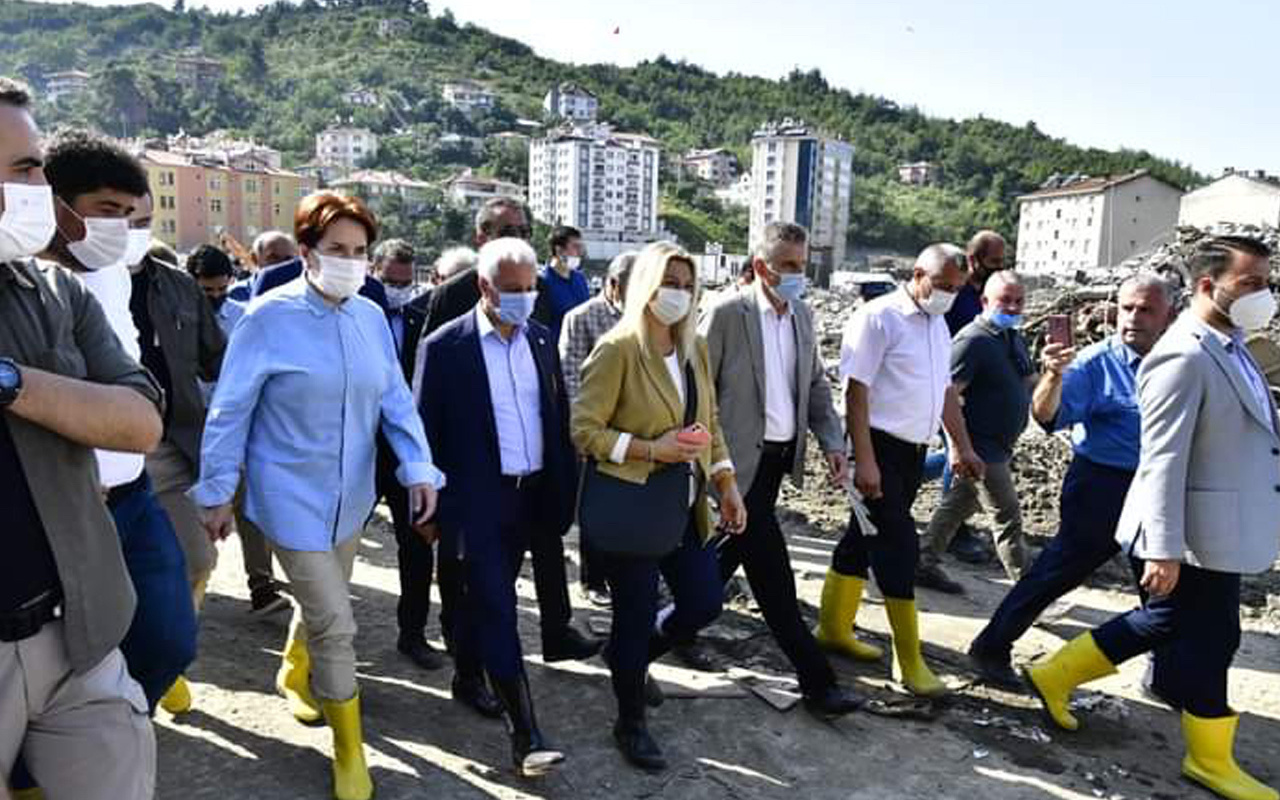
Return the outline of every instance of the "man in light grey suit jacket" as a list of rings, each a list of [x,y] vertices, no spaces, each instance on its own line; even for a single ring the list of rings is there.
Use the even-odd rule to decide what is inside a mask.
[[[753,256],[756,280],[707,310],[700,321],[700,332],[707,339],[721,423],[748,509],[748,526],[742,535],[728,538],[717,551],[724,582],[742,565],[755,597],[778,644],[796,668],[807,708],[825,717],[854,710],[857,698],[838,687],[835,675],[800,614],[788,549],[774,510],[782,480],[788,474],[798,487],[803,483],[807,432],[814,431],[834,479],[843,480],[847,471],[842,423],[835,411],[815,336],[811,312],[802,301],[808,252],[806,230],[792,223],[771,223]]]
[[[1131,557],[1144,605],[1074,639],[1048,660],[1027,670],[1028,681],[1057,724],[1074,730],[1078,723],[1068,710],[1069,694],[1076,685],[1115,672],[1115,664],[1159,648],[1153,689],[1172,706],[1181,710],[1186,749],[1182,773],[1221,795],[1238,800],[1276,800],[1280,795],[1240,769],[1233,757],[1233,743],[1238,718],[1227,700],[1227,675],[1240,639],[1239,602],[1240,575],[1269,570],[1280,549],[1280,421],[1264,377],[1244,346],[1243,331],[1266,327],[1277,306],[1269,287],[1269,250],[1253,239],[1222,237],[1202,242],[1188,264],[1194,291],[1193,303],[1144,360],[1139,375],[1141,450],[1138,468],[1125,502],[1115,538]]]

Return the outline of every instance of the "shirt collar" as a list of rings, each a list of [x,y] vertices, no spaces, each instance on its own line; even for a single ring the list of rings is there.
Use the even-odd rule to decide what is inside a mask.
[[[778,313],[773,304],[765,292],[762,281],[758,279],[753,282],[756,298],[756,303],[762,316],[767,316],[771,315],[779,319],[787,319],[792,313],[791,303],[787,303],[782,313]]]
[[[477,331],[478,335],[482,340],[486,337],[492,335],[504,344],[509,341],[504,339],[501,334],[488,316],[483,310],[480,303],[477,303],[474,312],[476,319]],[[513,335],[510,341],[515,341],[522,337],[526,326],[521,325],[515,328]]]
[[[1123,363],[1131,369],[1136,370],[1142,360],[1143,356],[1138,353],[1131,347],[1124,342],[1120,334],[1116,334],[1111,337],[1110,346],[1112,353]]]
[[[34,267],[34,263],[28,259],[19,261],[7,262],[0,266],[0,281],[6,282],[13,282],[25,289],[35,289],[35,284],[29,273]]]
[[[1244,347],[1243,333],[1238,329],[1234,329],[1229,333],[1225,333],[1210,325],[1197,317],[1192,316],[1194,322],[1204,331],[1215,337],[1220,344],[1230,353],[1237,347]]]
[[[334,306],[330,305],[311,284],[304,273],[289,284],[275,291],[286,291],[291,286],[295,287],[292,290],[301,296],[309,311],[318,318],[330,313],[336,313],[351,314],[350,307],[354,296]]]
[[[892,296],[892,305],[904,314],[904,316],[909,316],[916,313],[928,316],[917,304],[908,290],[907,286],[903,284]]]

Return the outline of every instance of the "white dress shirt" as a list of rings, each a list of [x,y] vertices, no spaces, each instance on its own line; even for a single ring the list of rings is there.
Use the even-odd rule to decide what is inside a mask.
[[[77,273],[80,279],[101,305],[108,322],[127,354],[134,359],[140,361],[139,333],[135,326],[130,307],[132,291],[132,279],[126,266],[122,263],[104,269]],[[97,449],[95,453],[99,469],[99,478],[103,486],[112,488],[130,483],[140,477],[145,467],[145,457],[140,454]]]
[[[915,444],[927,444],[939,429],[946,391],[951,381],[950,358],[951,338],[943,316],[928,315],[919,308],[906,289],[902,288],[871,301],[857,310],[845,327],[841,350],[840,376],[843,387],[852,379],[869,387],[870,427]]]
[[[784,443],[796,439],[796,336],[794,315],[789,304],[780,315],[765,294],[762,284],[757,280],[756,293],[760,316],[765,376],[765,441]]]
[[[1267,383],[1249,353],[1242,333],[1238,332],[1231,334],[1224,333],[1206,324],[1203,327],[1213,333],[1231,356],[1236,367],[1250,389],[1255,401],[1264,414],[1269,416],[1271,407],[1270,391]]]
[[[526,326],[516,327],[509,341],[504,339],[485,313],[478,306],[474,312],[486,370],[500,453],[502,475],[519,476],[540,471],[543,466],[543,448],[538,370],[526,334]]]

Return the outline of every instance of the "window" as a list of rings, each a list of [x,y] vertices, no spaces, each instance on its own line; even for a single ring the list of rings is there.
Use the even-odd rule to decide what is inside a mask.
[[[1057,219],[1061,219],[1062,215],[1062,209],[1060,208],[1056,210],[1056,217]]]
[[[216,176],[211,176],[209,179],[209,188],[212,190],[220,190],[222,186],[221,178]]]
[[[222,213],[222,202],[220,198],[211,198],[209,208],[212,213]]]

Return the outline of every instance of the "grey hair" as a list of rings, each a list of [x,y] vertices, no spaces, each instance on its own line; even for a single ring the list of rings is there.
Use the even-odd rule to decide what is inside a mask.
[[[271,230],[259,234],[254,240],[251,247],[252,253],[257,260],[261,261],[262,255],[273,243],[282,239],[287,241],[291,244],[295,244],[293,237],[286,233],[278,230]]]
[[[517,209],[524,215],[526,225],[531,224],[532,220],[526,205],[518,199],[507,197],[494,197],[484,202],[482,206],[477,210],[474,221],[476,232],[487,235],[491,233],[492,224],[508,209]]]
[[[1117,291],[1117,297],[1128,290],[1140,291],[1147,290],[1153,290],[1159,292],[1171,308],[1177,308],[1180,301],[1180,291],[1173,283],[1160,275],[1149,271],[1141,271],[1124,280],[1120,285]]]
[[[984,287],[983,291],[983,295],[990,298],[994,293],[1004,286],[1008,285],[1026,288],[1020,275],[1012,270],[1001,270],[992,273]]]
[[[401,239],[387,239],[377,245],[374,251],[374,264],[381,264],[388,261],[411,262],[415,260],[416,252],[412,245]]]
[[[753,256],[763,260],[771,265],[780,244],[806,244],[808,240],[808,233],[804,227],[794,223],[781,221],[776,221],[768,223],[764,230],[762,239],[753,251]]]
[[[938,275],[950,264],[963,272],[967,267],[967,261],[965,251],[953,244],[947,243],[938,243],[927,246],[918,256],[914,265],[932,276]]]
[[[474,249],[464,246],[458,246],[443,251],[437,259],[434,266],[437,277],[442,281],[476,266],[478,262],[478,254]]]
[[[512,237],[505,237],[487,243],[481,247],[478,256],[478,273],[493,285],[499,277],[501,265],[505,263],[514,263],[528,266],[537,269],[537,258],[536,253],[530,244],[524,240]]]

